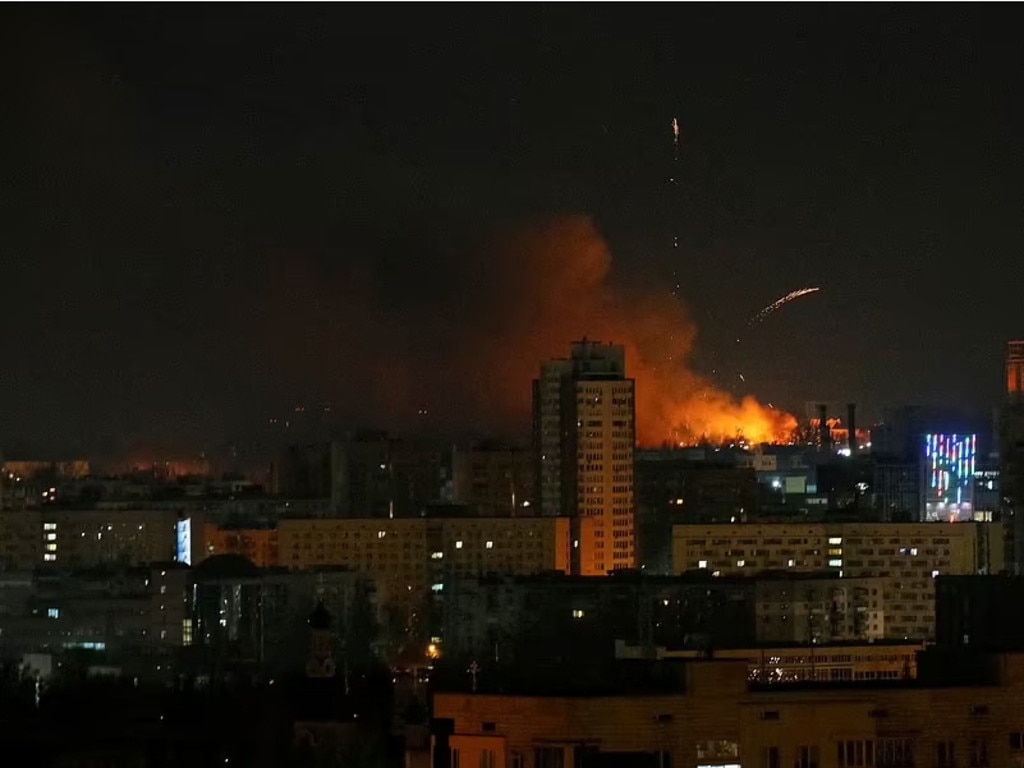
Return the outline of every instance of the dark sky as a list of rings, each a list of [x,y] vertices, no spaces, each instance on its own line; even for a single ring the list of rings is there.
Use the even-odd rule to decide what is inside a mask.
[[[907,402],[985,408],[999,397],[1002,342],[1022,334],[1022,55],[1010,5],[588,6],[583,5],[115,5],[3,7],[0,13],[3,109],[0,113],[0,311],[7,351],[0,372],[0,444],[108,452],[144,445],[184,451],[260,435],[300,404],[342,423],[406,428],[427,407],[426,429],[524,433],[523,404],[486,398],[492,355],[472,373],[468,345],[525,299],[505,290],[506,234],[568,215],[588,216],[613,253],[612,285],[632,295],[677,292],[698,329],[693,365],[726,389],[802,413],[806,401],[859,402],[868,417]],[[749,330],[746,320],[777,297],[808,284],[823,287]],[[680,121],[678,161],[673,159],[671,118]],[[507,335],[494,331],[506,357],[518,356]]]

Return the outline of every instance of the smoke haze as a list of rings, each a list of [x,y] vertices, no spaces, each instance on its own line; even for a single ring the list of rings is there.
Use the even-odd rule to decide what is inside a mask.
[[[529,426],[531,384],[542,360],[567,355],[570,342],[585,337],[622,344],[627,348],[627,373],[637,381],[638,438],[646,444],[695,439],[703,435],[719,440],[742,434],[753,441],[779,438],[795,424],[791,416],[763,407],[750,397],[738,403],[687,367],[697,330],[678,301],[667,291],[642,294],[612,288],[612,256],[593,222],[585,216],[565,216],[507,228],[486,238],[486,245],[424,257],[411,265],[417,279],[397,281],[390,268],[407,272],[407,265],[366,266],[357,257],[339,272],[301,254],[283,253],[270,259],[250,297],[261,335],[254,359],[280,393],[293,393],[296,403],[328,404],[337,416],[407,432],[412,424],[443,432],[464,431],[522,436]]]

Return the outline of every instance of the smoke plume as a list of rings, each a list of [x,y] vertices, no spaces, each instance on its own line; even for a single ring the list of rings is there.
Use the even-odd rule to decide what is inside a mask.
[[[454,431],[525,433],[529,423],[531,383],[542,360],[568,355],[569,343],[582,337],[625,345],[628,375],[636,379],[638,432],[643,444],[743,437],[756,442],[783,438],[796,424],[791,415],[762,406],[750,397],[738,402],[687,367],[697,330],[676,298],[667,291],[644,295],[613,289],[610,279],[612,260],[609,248],[589,218],[573,215],[513,229],[491,238],[491,245],[475,254],[397,263],[386,269],[368,269],[358,257],[344,260],[349,266],[339,272],[316,266],[315,261],[284,253],[267,268],[257,310],[265,328],[262,360],[280,389],[332,404],[336,413],[406,432],[418,420],[427,428]]]

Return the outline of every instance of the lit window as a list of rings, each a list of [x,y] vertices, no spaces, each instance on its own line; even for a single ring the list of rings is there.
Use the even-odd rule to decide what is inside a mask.
[[[59,619],[60,614],[59,608],[48,608],[47,613],[48,618],[55,619]]]
[[[828,563],[829,567],[842,567],[842,559],[836,558],[832,558],[834,559],[829,559]]]
[[[431,553],[431,559],[437,560],[442,559],[443,559],[443,552],[439,551],[435,551]]]
[[[486,549],[492,549],[493,547],[493,541],[488,540],[490,541],[486,541],[485,545]]]
[[[56,523],[44,523],[43,528],[46,531],[52,531],[56,530],[57,526]]]
[[[795,565],[795,560],[790,558],[787,562],[787,566],[790,567],[794,567]]]
[[[573,609],[572,613],[573,619],[579,619],[584,617],[585,613],[582,609]]]
[[[44,556],[44,562],[51,562],[56,561],[57,557],[56,554],[46,553]]]
[[[182,644],[187,646],[192,644],[192,621],[189,617],[182,620]]]
[[[698,563],[698,568],[703,569],[707,569],[708,567],[708,561],[706,560],[699,560]]]
[[[380,539],[384,538],[386,535],[386,531],[380,529],[377,533],[377,538]]]
[[[940,571],[938,570],[933,570],[931,576],[932,574],[932,578],[935,578],[940,575]]]
[[[55,552],[57,549],[57,544],[54,542],[48,542],[46,545],[46,551],[51,552]]]
[[[842,545],[842,537],[831,537],[827,540],[829,545]]]
[[[431,588],[433,592],[438,593],[443,591],[444,587],[444,583],[434,583]]]
[[[915,547],[910,549],[910,552],[911,556],[917,556],[918,554],[918,548]]]
[[[45,534],[45,539],[48,541],[54,541],[56,538],[56,533],[52,532]]]
[[[463,541],[459,540],[455,542],[455,545],[456,549],[462,549],[463,547]]]

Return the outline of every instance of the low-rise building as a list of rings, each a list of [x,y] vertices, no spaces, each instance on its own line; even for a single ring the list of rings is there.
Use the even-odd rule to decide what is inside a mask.
[[[1019,702],[1024,693],[1024,657],[1004,655],[981,675],[944,679],[922,673],[917,680],[859,680],[785,685],[751,683],[747,660],[700,660],[678,664],[676,676],[666,674],[627,686],[623,684],[573,695],[552,688],[539,695],[532,691],[492,693],[477,672],[461,692],[438,692],[433,695],[431,751],[408,754],[407,765],[446,768],[477,765],[498,768],[531,768],[617,766],[724,768],[739,766],[814,768],[889,768],[1017,765],[1024,754],[1024,723]]]

